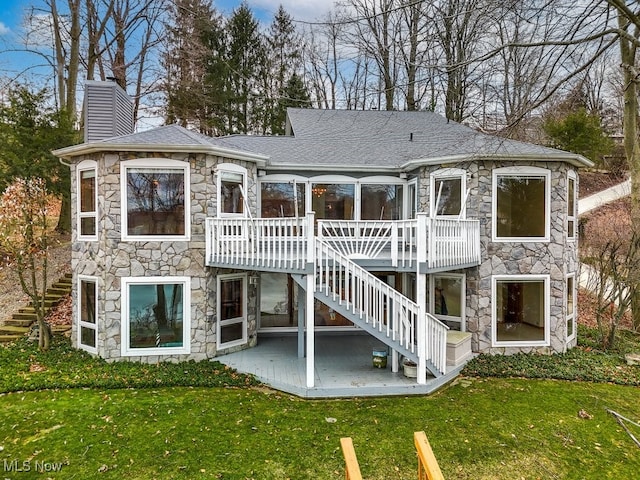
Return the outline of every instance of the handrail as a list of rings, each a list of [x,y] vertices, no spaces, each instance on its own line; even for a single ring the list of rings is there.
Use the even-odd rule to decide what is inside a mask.
[[[362,480],[362,477],[352,440],[350,437],[345,437],[340,439],[340,442],[345,462],[345,476],[346,480]]]
[[[414,442],[416,447],[418,459],[418,480],[444,480],[444,477],[424,431],[420,431],[418,432],[414,432]]]
[[[416,351],[417,339],[417,321],[421,311],[420,306],[366,270],[353,262],[326,242],[318,239],[316,243],[316,259],[317,271],[315,288],[347,308],[372,328],[399,342],[401,346],[413,353]]]

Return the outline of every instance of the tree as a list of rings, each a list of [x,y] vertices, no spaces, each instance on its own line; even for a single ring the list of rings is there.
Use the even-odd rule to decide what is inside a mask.
[[[247,4],[243,2],[233,13],[227,24],[228,45],[226,62],[228,66],[229,94],[227,116],[227,133],[240,133],[259,132],[264,122],[264,105],[259,88],[259,82],[262,67],[265,63],[265,50],[262,36],[259,31],[259,25]]]
[[[37,178],[26,179],[17,178],[5,189],[0,201],[0,246],[12,262],[17,272],[22,290],[30,299],[36,314],[39,336],[39,348],[46,351],[49,347],[51,331],[45,320],[45,299],[47,287],[49,235],[47,208],[50,199],[44,180]]]
[[[0,189],[4,189],[17,178],[42,178],[46,179],[48,191],[63,200],[63,205],[69,205],[70,179],[69,169],[60,163],[56,157],[51,154],[51,150],[75,143],[76,134],[67,114],[59,111],[48,104],[49,93],[47,89],[33,92],[26,86],[18,85],[6,91],[6,100],[0,107]],[[60,232],[70,232],[70,208],[65,208],[61,213],[57,228]]]
[[[610,153],[613,148],[613,142],[602,129],[599,116],[588,113],[585,107],[580,107],[559,118],[551,116],[544,122],[543,129],[553,142],[553,146],[568,151],[580,154],[596,162],[601,161],[603,155]]]

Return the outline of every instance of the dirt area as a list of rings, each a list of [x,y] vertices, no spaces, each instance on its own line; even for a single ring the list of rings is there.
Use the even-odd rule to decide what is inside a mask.
[[[29,303],[29,299],[22,291],[16,269],[11,263],[3,263],[0,267],[0,323],[3,323],[22,307]],[[54,245],[50,251],[48,261],[48,285],[54,283],[67,272],[70,272],[71,253],[70,236],[59,236],[54,239]]]

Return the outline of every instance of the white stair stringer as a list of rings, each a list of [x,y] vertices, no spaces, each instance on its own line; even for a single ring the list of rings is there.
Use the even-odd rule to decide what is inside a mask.
[[[358,265],[323,241],[317,241],[315,260],[316,268],[314,297],[392,349],[414,362],[419,363],[418,332],[418,320],[427,324],[424,337],[425,363],[428,370],[436,377],[442,376],[446,369],[446,326],[433,317],[425,313],[417,304]],[[305,284],[304,275],[293,275],[294,280],[304,288]]]

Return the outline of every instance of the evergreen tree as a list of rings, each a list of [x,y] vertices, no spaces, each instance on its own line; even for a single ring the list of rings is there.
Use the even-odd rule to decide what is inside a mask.
[[[292,18],[281,5],[278,10],[270,26],[267,38],[268,53],[264,88],[269,100],[268,105],[268,115],[265,133],[283,134],[285,125],[285,114],[286,106],[307,106],[306,104],[292,103],[290,99],[297,99],[300,93],[303,100],[308,100],[308,92],[301,93],[302,78],[297,73],[301,68],[301,38],[296,32]],[[295,95],[289,95],[285,92],[290,88],[297,89]]]
[[[210,134],[218,133],[215,123],[212,121],[215,111],[214,107],[216,95],[211,93],[216,90],[216,76],[212,74],[211,60],[219,55],[220,40],[223,36],[223,26],[222,19],[207,0],[175,0],[173,10],[173,23],[166,26],[167,32],[163,61],[167,74],[164,87],[166,91],[166,122],[179,124],[185,127],[196,127],[201,133]],[[209,85],[213,81],[215,85]]]
[[[264,121],[264,93],[259,88],[259,81],[261,70],[265,62],[265,51],[263,38],[259,31],[259,24],[244,1],[233,13],[227,25],[228,43],[227,56],[229,88],[227,116],[227,133],[253,133],[263,131],[262,125]]]

